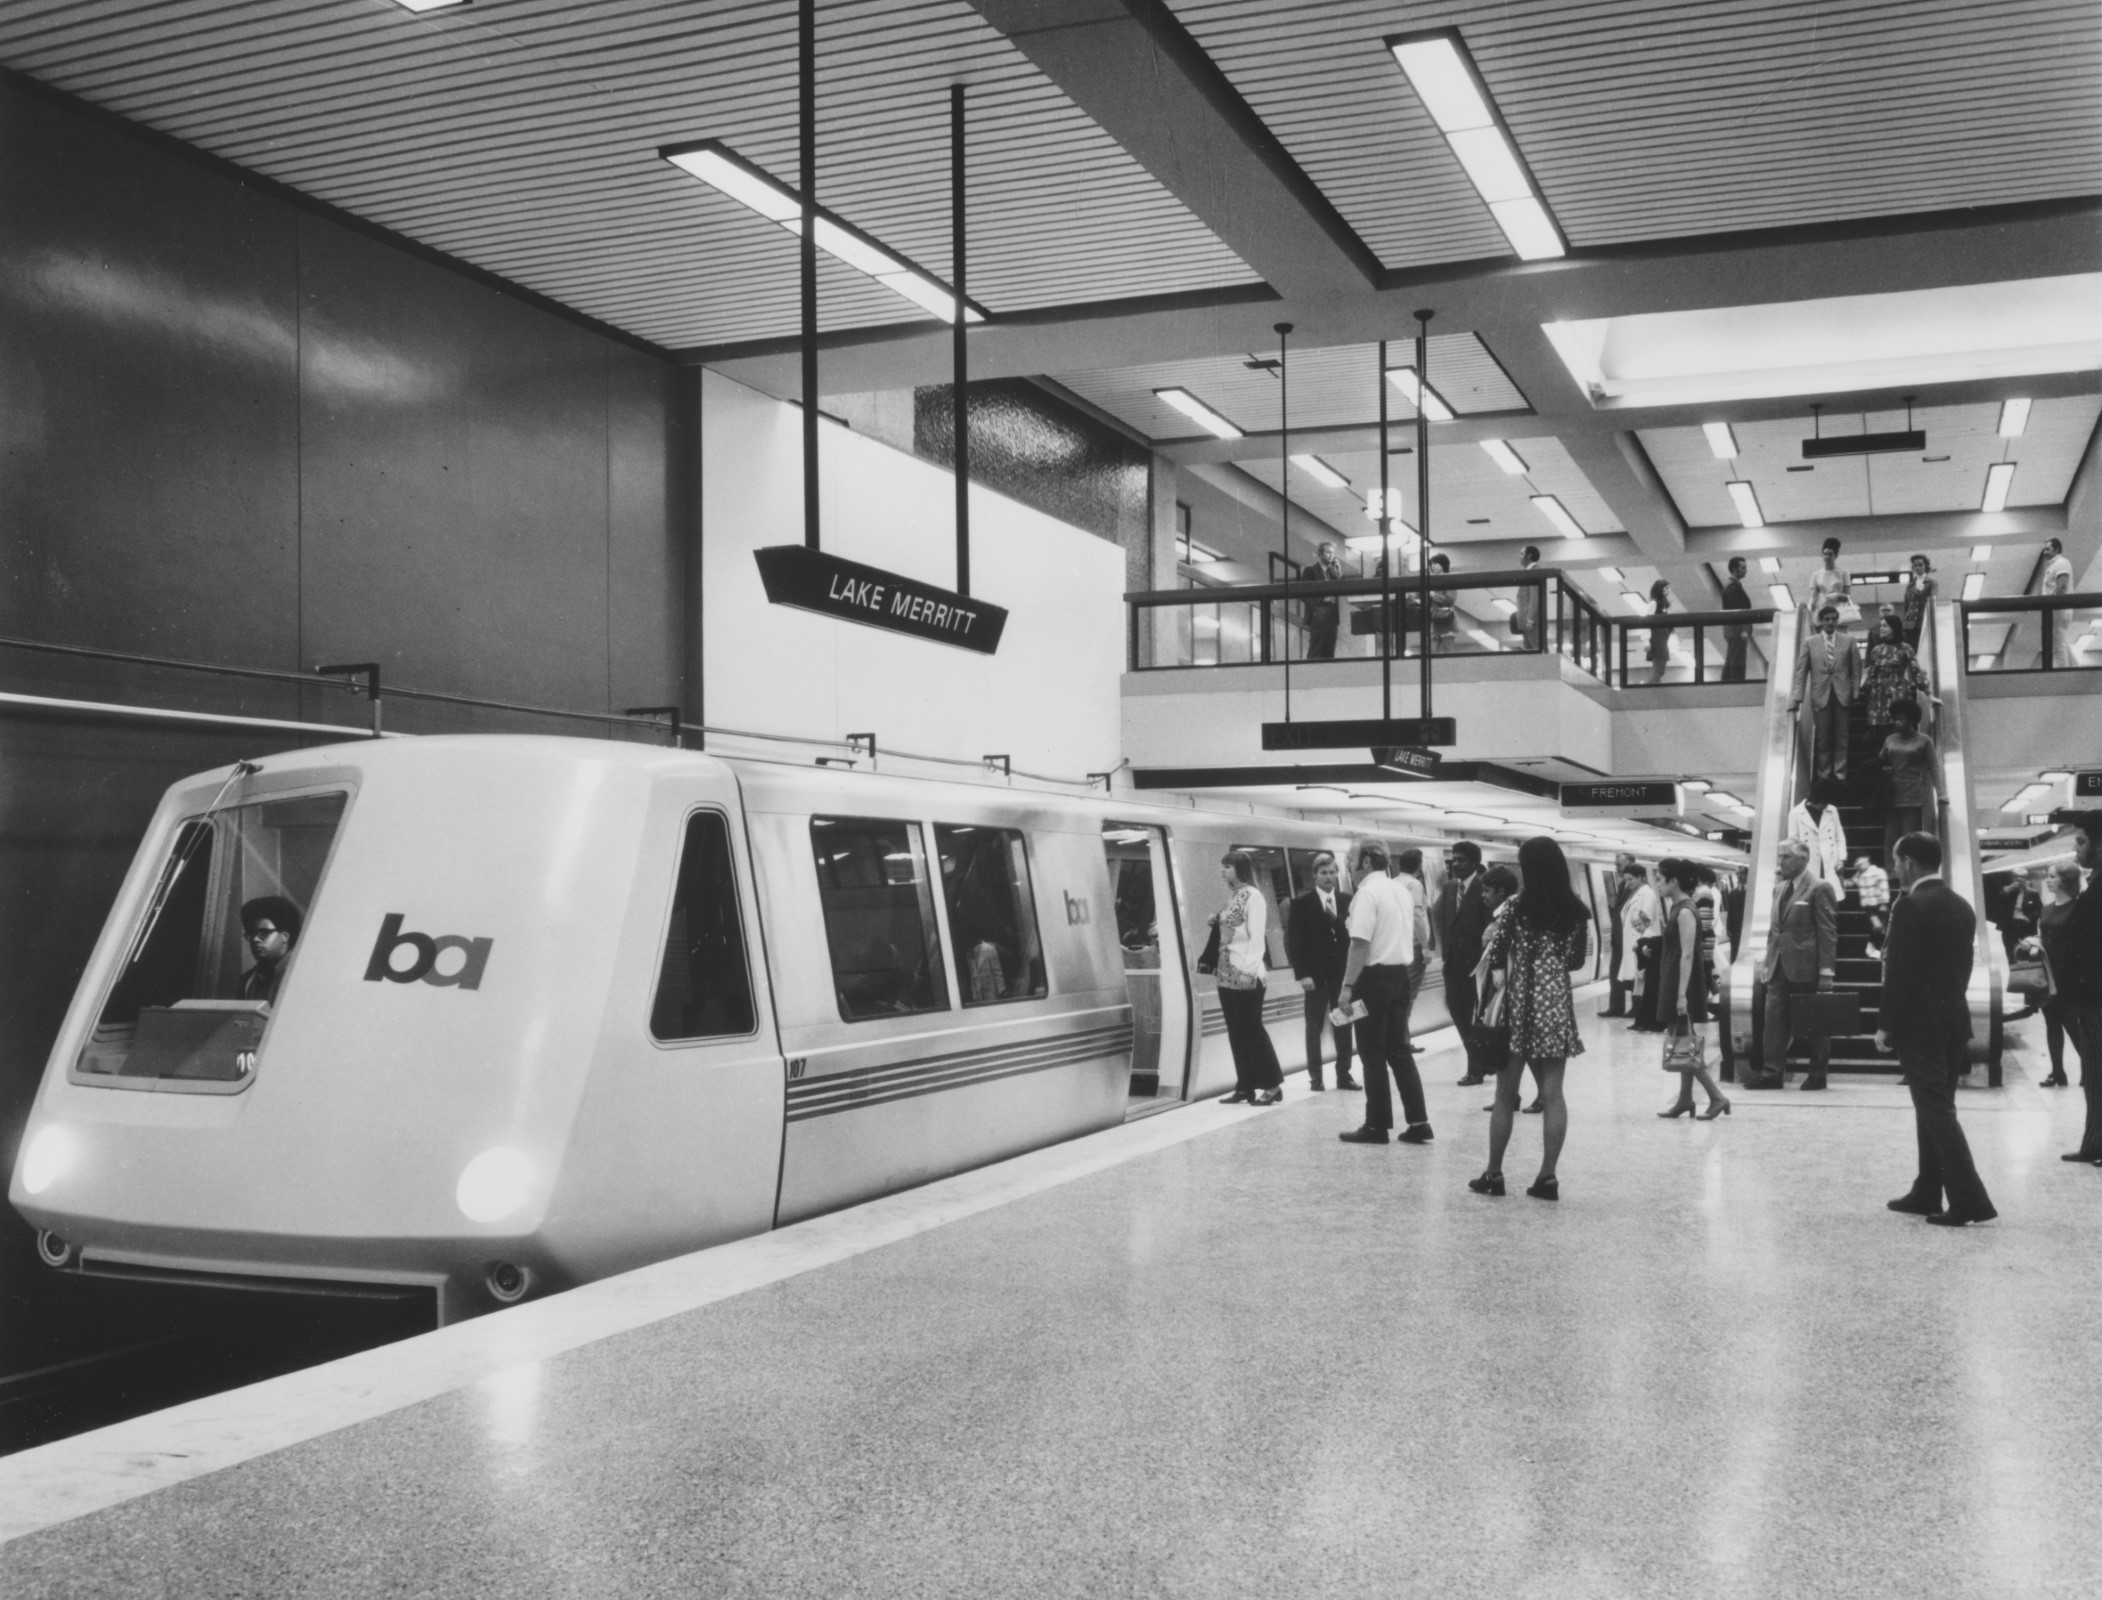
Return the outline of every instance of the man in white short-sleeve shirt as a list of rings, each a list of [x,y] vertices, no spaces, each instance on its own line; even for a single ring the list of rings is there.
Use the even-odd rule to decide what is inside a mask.
[[[2043,551],[2045,562],[2040,591],[2043,596],[2063,595],[2071,592],[2073,575],[2071,562],[2064,553],[2062,541],[2054,537],[2046,541]],[[2072,614],[2064,610],[2047,615],[2051,631],[2051,656],[2053,667],[2065,668],[2071,665],[2066,624],[2072,620]]]
[[[1421,908],[1409,887],[1388,875],[1388,857],[1384,846],[1371,841],[1358,846],[1354,863],[1358,876],[1349,914],[1350,950],[1342,987],[1343,1002],[1363,1001],[1368,1013],[1354,1030],[1365,1076],[1366,1112],[1364,1125],[1338,1136],[1345,1143],[1386,1144],[1395,1122],[1388,1073],[1399,1088],[1406,1123],[1400,1142],[1425,1143],[1432,1139],[1422,1088],[1407,1033],[1411,996],[1409,970],[1417,954],[1416,925]]]

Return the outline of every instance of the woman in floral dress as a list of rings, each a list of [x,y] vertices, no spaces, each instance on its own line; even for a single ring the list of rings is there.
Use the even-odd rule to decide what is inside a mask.
[[[1910,569],[1902,599],[1904,643],[1917,650],[1928,606],[1938,590],[1937,580],[1931,575],[1932,569],[1928,556],[1916,554],[1910,558]]]
[[[1888,728],[1894,724],[1891,706],[1899,700],[1915,700],[1929,690],[1928,680],[1905,639],[1899,614],[1886,610],[1879,619],[1868,649],[1864,680],[1869,724],[1874,728]]]
[[[1544,1150],[1539,1175],[1526,1193],[1541,1200],[1558,1200],[1557,1164],[1568,1126],[1562,1076],[1568,1058],[1583,1051],[1574,1014],[1569,974],[1588,962],[1590,916],[1572,888],[1566,857],[1551,836],[1535,836],[1521,844],[1517,858],[1524,885],[1509,912],[1488,930],[1483,967],[1501,970],[1505,990],[1503,1016],[1510,1033],[1509,1056],[1500,1073],[1491,1125],[1488,1169],[1468,1186],[1478,1194],[1504,1195],[1502,1159],[1511,1134],[1523,1069],[1532,1067],[1543,1107]]]

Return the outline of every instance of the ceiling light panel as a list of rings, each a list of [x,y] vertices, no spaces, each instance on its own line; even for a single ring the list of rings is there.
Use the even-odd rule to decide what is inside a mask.
[[[1179,387],[1166,387],[1152,391],[1157,398],[1214,436],[1223,439],[1237,439],[1245,436],[1244,431],[1186,389]]]
[[[1602,566],[1597,569],[1599,577],[1608,584],[1619,585],[1624,581],[1624,575],[1620,568],[1610,566]]]
[[[1755,491],[1750,481],[1734,480],[1724,485],[1735,507],[1742,526],[1749,528],[1761,528],[1766,524]]]
[[[1982,544],[1970,548],[1970,558],[1973,563],[1982,565],[1988,562],[1992,553],[1992,546]]]
[[[1962,586],[1962,599],[1967,602],[1981,599],[1987,575],[1982,572],[1974,572],[1967,575]]]
[[[1703,431],[1713,456],[1720,460],[1732,460],[1738,455],[1738,449],[1735,436],[1728,421],[1704,423]]]
[[[1420,383],[1413,366],[1389,369],[1388,378],[1412,408],[1420,408],[1431,422],[1447,422],[1454,419],[1454,412],[1434,386]]]
[[[1556,530],[1563,537],[1569,539],[1580,539],[1586,536],[1584,529],[1555,496],[1550,494],[1531,496],[1531,502],[1535,508]]]
[[[1496,109],[1456,29],[1429,35],[1398,37],[1387,41],[1396,61],[1515,253],[1523,260],[1551,259],[1566,254],[1566,242],[1518,153],[1509,128]]]
[[[1346,491],[1350,486],[1350,480],[1317,456],[1310,454],[1296,454],[1290,457],[1292,463],[1323,486]]]
[[[1791,590],[1787,585],[1776,583],[1768,586],[1770,602],[1775,609],[1788,610],[1795,608]]]
[[[1997,433],[2002,439],[2019,437],[2025,432],[2032,403],[2029,398],[2011,398],[2003,401]]]
[[[1481,449],[1506,473],[1512,475],[1524,475],[1528,470],[1525,462],[1507,441],[1499,439],[1485,439],[1480,442]]]
[[[1997,513],[2005,510],[2015,471],[2015,464],[2011,462],[1999,462],[1990,466],[1987,471],[1985,487],[1980,507],[1984,513]]]

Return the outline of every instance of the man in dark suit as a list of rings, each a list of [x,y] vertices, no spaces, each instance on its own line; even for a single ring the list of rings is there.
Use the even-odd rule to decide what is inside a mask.
[[[1309,1089],[1323,1090],[1322,1031],[1328,1012],[1338,1005],[1350,942],[1346,920],[1351,897],[1340,888],[1339,864],[1332,853],[1323,852],[1315,859],[1315,886],[1290,901],[1286,931],[1287,953],[1303,992]],[[1349,1024],[1333,1028],[1339,1089],[1357,1089],[1351,1075],[1353,1040]]]
[[[1793,996],[1834,991],[1837,953],[1837,906],[1833,888],[1808,871],[1809,849],[1798,839],[1786,838],[1777,847],[1778,886],[1771,915],[1766,956],[1757,973],[1752,1009],[1761,1035],[1754,1052],[1763,1059],[1763,1073],[1746,1079],[1746,1089],[1778,1089],[1784,1086],[1789,1042],[1793,1032],[1790,1003]],[[1800,1087],[1804,1090],[1825,1090],[1830,1053],[1830,1037],[1811,1031],[1812,1068]]]
[[[1892,907],[1885,950],[1878,1047],[1897,1055],[1908,1082],[1916,1117],[1918,1168],[1911,1190],[1888,1203],[1892,1211],[1925,1216],[1928,1223],[1955,1228],[1997,1216],[1979,1177],[1954,1107],[1955,1083],[1965,1069],[1966,1045],[1972,1034],[1966,991],[1973,964],[1976,913],[1941,877],[1942,847],[1933,835],[1908,832],[1894,845],[1893,866],[1905,891]]]
[[[1748,624],[1729,624],[1724,627],[1725,653],[1721,676],[1723,682],[1743,682],[1746,677],[1749,643],[1752,630]],[[1728,581],[1723,587],[1721,605],[1724,610],[1751,610],[1751,601],[1743,585],[1747,570],[1745,557],[1730,557],[1727,565]]]
[[[1448,853],[1449,870],[1441,901],[1449,892],[1452,904],[1444,922],[1440,944],[1445,994],[1449,1015],[1461,1038],[1466,1056],[1465,1075],[1459,1081],[1460,1086],[1475,1086],[1485,1081],[1482,1058],[1473,1025],[1478,998],[1474,972],[1481,959],[1489,915],[1484,899],[1480,847],[1471,841],[1461,840]]]

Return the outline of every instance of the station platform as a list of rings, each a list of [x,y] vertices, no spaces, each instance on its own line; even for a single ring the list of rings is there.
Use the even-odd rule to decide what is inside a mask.
[[[1463,1187],[1485,1164],[1487,1091],[1456,1087],[1457,1050],[1425,1054],[1434,1144],[1341,1146],[1362,1098],[1291,1079],[1277,1109],[1199,1104],[865,1206],[0,1461],[0,1589],[9,1595],[1001,1596],[2033,1596],[2093,1594],[2102,1543],[2090,1506],[2102,1377],[2092,1357],[2102,1171],[2057,1160],[2078,1138],[2081,1092],[2040,1090],[2041,1025],[2019,1023],[2003,1089],[1963,1092],[1958,1105],[2001,1220],[1957,1231],[1886,1212],[1913,1172],[1911,1112],[1896,1079],[1846,1079],[1823,1095],[1737,1093],[1729,1119],[1665,1122],[1656,1040],[1586,1016],[1558,1205],[1527,1199],[1540,1120],[1520,1117],[1502,1200]]]

